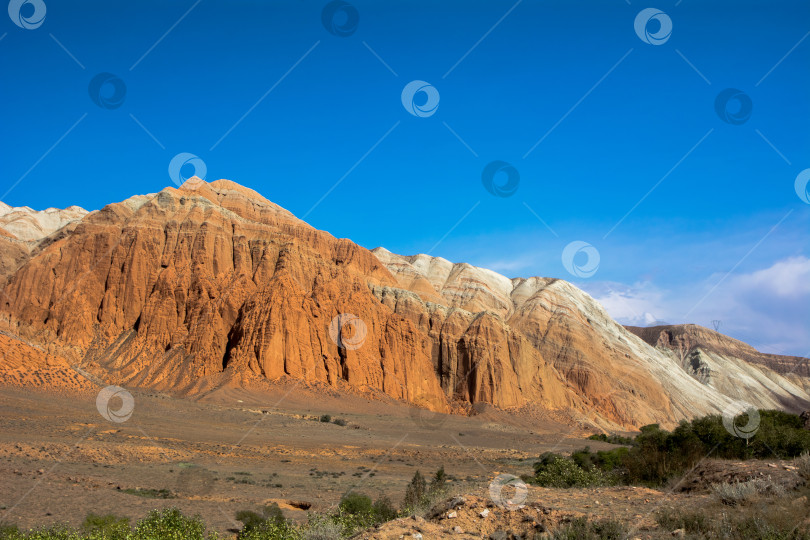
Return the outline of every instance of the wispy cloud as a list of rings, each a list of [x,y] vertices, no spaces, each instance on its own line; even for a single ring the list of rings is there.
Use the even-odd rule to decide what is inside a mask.
[[[612,282],[596,282],[582,286],[601,303],[612,317],[624,324],[645,326],[656,323],[695,323],[710,327],[712,319],[722,321],[721,331],[749,343],[762,351],[780,354],[806,355],[810,347],[810,259],[804,256],[792,256],[777,261],[768,267],[731,276],[686,320],[684,316],[706,293],[721,275],[714,274],[699,282],[681,284],[677,288],[663,289],[650,282],[640,282],[628,285]]]

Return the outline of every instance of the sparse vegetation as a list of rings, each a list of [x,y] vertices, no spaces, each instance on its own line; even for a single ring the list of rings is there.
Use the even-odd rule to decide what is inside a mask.
[[[323,423],[328,423],[332,421],[331,415],[325,414],[320,416],[319,421]]]
[[[632,445],[634,441],[633,437],[628,437],[615,434],[609,435],[602,433],[589,436],[588,439],[598,441],[606,442],[611,444],[624,445]]]
[[[405,514],[420,514],[431,508],[438,499],[446,495],[447,491],[447,476],[442,465],[435,473],[429,484],[426,481],[418,469],[406,489],[403,506]]]
[[[176,507],[163,510],[154,510],[141,520],[132,529],[128,523],[128,519],[110,515],[100,516],[89,513],[80,531],[61,525],[35,530],[23,532],[12,526],[0,528],[0,540],[214,540],[219,537],[215,533],[206,531],[206,526],[199,516],[190,517],[184,516]]]
[[[741,504],[756,498],[762,495],[769,495],[777,497],[785,496],[786,491],[784,487],[775,483],[769,478],[758,478],[743,482],[729,482],[713,484],[711,487],[714,494],[723,504],[730,505],[734,505]]]
[[[606,472],[592,464],[581,464],[573,459],[550,453],[546,453],[534,465],[535,474],[529,480],[541,486],[559,488],[584,487],[606,486],[615,484],[618,480],[612,472]]]
[[[278,505],[274,504],[264,507],[261,514],[248,510],[238,511],[235,516],[237,520],[243,523],[243,527],[236,538],[242,540],[279,540],[291,538],[297,538],[295,526],[286,519]]]
[[[389,521],[397,517],[399,514],[390,499],[386,496],[383,496],[375,501],[372,507],[372,513],[379,522],[384,522]]]
[[[417,469],[411,481],[407,487],[404,502],[405,509],[415,509],[420,505],[427,491],[427,485],[425,480],[421,473]]]
[[[767,455],[761,450],[767,446],[794,458],[795,471],[810,485],[810,433],[800,427],[796,415],[762,410],[759,432],[747,442],[728,433],[719,417],[713,416],[682,423],[670,432],[655,424],[643,427],[635,439],[604,434],[593,436],[592,440],[617,444],[622,446],[595,452],[586,447],[567,456],[545,453],[534,464],[534,474],[523,479],[546,487],[569,488],[608,486],[620,483],[659,486],[681,476],[705,456],[741,459],[774,457],[769,449]],[[711,488],[714,498],[706,498],[706,507],[698,510],[665,510],[656,515],[657,524],[668,533],[680,529],[690,538],[809,540],[807,528],[796,527],[807,516],[809,489],[800,485],[789,497],[783,485],[761,474],[752,480],[713,484]],[[325,514],[310,514],[306,523],[296,524],[285,518],[278,505],[238,511],[234,517],[243,524],[237,536],[241,540],[341,540],[398,517],[414,514],[429,517],[445,508],[435,504],[447,496],[450,478],[441,466],[432,476],[425,477],[417,470],[406,487],[401,509],[384,496],[374,500],[366,494],[350,491],[343,496],[336,510]],[[207,531],[201,518],[183,516],[176,508],[153,512],[132,526],[125,517],[89,514],[80,529],[56,526],[35,531],[20,531],[13,525],[0,526],[0,540],[113,540],[202,539],[217,538],[215,533]],[[627,525],[613,520],[591,520],[581,518],[565,522],[550,533],[552,539],[619,539],[632,534]],[[233,483],[272,487],[276,473],[265,475],[238,470],[226,478]],[[120,491],[140,497],[169,499],[175,495],[167,489],[129,488]],[[320,471],[314,467],[308,473],[314,478],[340,478],[348,473]],[[358,478],[374,475],[374,470],[361,465],[353,475]],[[503,458],[504,465],[516,465],[520,460]],[[786,472],[781,469],[775,479],[781,483]],[[326,421],[340,425],[342,420],[330,418]],[[728,506],[744,506],[738,510]]]
[[[320,470],[315,467],[311,468],[308,476],[313,476],[319,479],[325,477],[329,477],[337,479],[346,474],[346,471],[324,471]]]
[[[769,506],[760,507],[754,505],[741,512],[717,512],[711,509],[697,511],[665,510],[656,514],[656,520],[660,527],[670,531],[682,529],[689,538],[735,540],[810,540],[810,532],[797,526],[806,516],[806,508],[798,508],[792,504],[778,510]]]
[[[389,521],[401,515],[388,497],[383,496],[374,501],[366,494],[351,491],[343,496],[335,512],[320,515],[312,514],[306,524],[297,526],[286,520],[277,505],[265,509],[261,514],[247,509],[236,513],[236,519],[243,523],[243,528],[239,535],[239,540],[336,540],[349,537],[364,529]],[[442,466],[434,475],[428,484],[418,471],[406,490],[406,512],[423,511],[433,505],[438,498],[446,494],[447,476]]]
[[[342,537],[342,528],[340,524],[333,520],[329,519],[325,516],[311,516],[309,522],[301,529],[301,537],[305,540],[340,540]]]
[[[804,480],[805,484],[810,484],[810,452],[803,452],[799,457],[795,459],[795,466],[797,467],[797,471],[800,477]]]
[[[129,494],[145,498],[166,499],[170,499],[175,498],[175,495],[170,491],[166,489],[137,488],[136,488],[127,488],[120,491]]]
[[[344,495],[339,504],[339,508],[342,512],[350,514],[370,514],[372,509],[372,502],[371,498],[364,494],[352,492]]]
[[[114,536],[117,534],[124,534],[130,530],[129,517],[116,516],[111,514],[103,515],[98,515],[91,513],[86,516],[82,526],[82,530],[87,533],[97,533],[104,532]]]
[[[171,508],[164,510],[154,510],[146,517],[138,522],[128,539],[137,540],[199,540],[214,539],[218,537],[215,533],[207,533],[205,524],[199,516],[189,517],[185,516],[176,508]]]
[[[622,444],[630,446],[592,453],[589,448],[574,452],[568,459],[585,471],[590,472],[594,468],[613,474],[620,483],[645,485],[653,487],[661,486],[683,475],[703,458],[708,457],[743,460],[748,459],[771,459],[775,454],[784,459],[798,457],[810,449],[810,431],[803,429],[803,422],[799,416],[781,411],[761,410],[759,428],[753,437],[747,440],[733,435],[724,427],[721,415],[711,415],[688,422],[684,421],[671,432],[661,429],[657,423],[642,427],[639,434],[632,440],[619,436],[593,435],[590,439]],[[568,473],[574,477],[581,473],[564,463],[558,474]],[[747,423],[747,416],[743,414],[736,418],[737,425]],[[537,481],[538,468],[535,464],[535,477],[527,477],[532,481]],[[810,469],[809,456],[805,468]],[[540,481],[550,480],[545,475]]]
[[[552,535],[552,540],[622,540],[627,538],[628,532],[624,525],[616,521],[610,520],[606,520],[590,521],[585,518],[577,518],[571,522],[558,528]]]

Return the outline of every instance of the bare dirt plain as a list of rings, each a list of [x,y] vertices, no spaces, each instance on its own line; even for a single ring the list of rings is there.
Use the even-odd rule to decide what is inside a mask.
[[[577,516],[617,519],[630,527],[630,538],[668,538],[673,533],[655,526],[656,511],[715,506],[706,490],[692,489],[687,493],[627,486],[583,489],[549,489],[530,486],[525,507],[516,512],[494,506],[487,492],[497,474],[529,474],[536,457],[546,451],[565,453],[589,445],[593,450],[611,446],[582,438],[588,432],[534,414],[510,415],[490,408],[472,416],[436,415],[395,403],[291,383],[279,383],[254,391],[226,387],[194,400],[132,390],[136,405],[131,418],[118,424],[104,419],[96,407],[97,390],[61,393],[0,386],[0,521],[31,529],[61,522],[78,527],[88,513],[122,515],[136,521],[152,509],[175,506],[188,515],[198,514],[227,539],[242,525],[233,519],[236,510],[258,510],[275,501],[289,518],[306,521],[307,511],[326,511],[336,506],[342,495],[352,489],[375,497],[387,495],[399,506],[407,484],[417,469],[427,476],[443,465],[451,481],[448,496],[463,495],[465,500],[450,520],[446,510],[428,518],[401,518],[358,537],[372,539],[429,538],[487,538],[498,530],[531,531],[550,529]],[[745,462],[735,467],[763,469],[748,475],[796,476],[787,463]],[[731,462],[706,463],[710,468],[695,474],[718,481],[715,469],[727,474]],[[343,426],[317,420],[324,413],[346,421]]]
[[[568,427],[550,420],[513,417],[491,409],[472,417],[441,415],[323,388],[306,388],[290,383],[278,384],[256,393],[235,388],[218,390],[197,400],[179,399],[160,394],[132,391],[136,404],[131,418],[119,424],[104,419],[96,408],[96,392],[60,393],[9,387],[0,387],[0,521],[16,523],[25,528],[61,523],[79,526],[88,512],[129,516],[134,522],[154,507],[177,506],[185,513],[202,515],[209,525],[223,533],[240,525],[232,519],[236,510],[260,508],[274,500],[290,518],[305,519],[307,510],[328,511],[350,488],[376,497],[385,493],[399,505],[406,485],[417,469],[427,476],[443,465],[452,480],[452,492],[485,494],[490,481],[499,473],[529,474],[534,457],[547,450],[567,452],[587,444]],[[345,426],[317,421],[324,413],[345,420]]]

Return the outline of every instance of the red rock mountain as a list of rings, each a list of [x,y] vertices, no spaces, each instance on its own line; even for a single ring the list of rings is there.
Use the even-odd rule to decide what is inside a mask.
[[[490,271],[427,256],[401,257],[379,248],[373,252],[315,229],[253,191],[225,179],[209,183],[194,178],[178,189],[167,188],[157,194],[136,196],[75,219],[40,239],[25,253],[14,253],[0,298],[0,327],[19,349],[24,346],[117,383],[185,394],[196,394],[221,385],[286,377],[358,391],[372,391],[438,411],[462,410],[480,402],[503,408],[535,408],[606,426],[634,427],[652,422],[671,423],[690,416],[723,410],[737,398],[757,405],[799,409],[810,405],[807,391],[763,365],[744,362],[739,369],[756,375],[729,392],[715,388],[686,368],[670,350],[648,344],[612,320],[591,297],[565,281],[545,278],[509,279]],[[6,373],[13,362],[18,374],[27,361],[6,362]],[[10,352],[9,339],[3,339],[0,347]]]

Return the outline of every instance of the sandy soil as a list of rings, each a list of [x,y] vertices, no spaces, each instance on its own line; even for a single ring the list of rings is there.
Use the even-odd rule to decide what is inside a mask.
[[[586,445],[570,428],[546,419],[510,416],[488,409],[473,417],[437,415],[417,409],[323,389],[281,384],[255,392],[239,389],[222,389],[193,402],[156,394],[133,392],[135,407],[132,416],[123,423],[108,422],[96,409],[96,391],[69,394],[5,387],[0,392],[0,520],[32,528],[58,522],[79,525],[88,512],[117,514],[139,519],[151,508],[175,505],[188,514],[198,513],[221,533],[240,525],[231,519],[238,509],[255,509],[276,500],[291,518],[305,519],[306,510],[329,510],[350,488],[375,497],[385,493],[398,505],[406,485],[417,469],[427,476],[443,465],[458,492],[483,492],[498,473],[524,474],[530,472],[533,459],[546,450],[566,452]],[[346,420],[345,426],[319,422],[316,418],[323,414]],[[159,490],[169,490],[171,498],[162,500]]]
[[[798,476],[788,462],[705,462],[677,491],[627,487],[557,490],[530,486],[521,509],[505,509],[494,505],[488,490],[493,479],[501,474],[529,474],[536,457],[546,451],[565,453],[588,445],[597,450],[610,446],[581,438],[584,432],[536,415],[511,415],[487,408],[473,417],[437,415],[395,403],[291,384],[280,384],[254,391],[232,388],[219,389],[195,401],[133,391],[135,407],[132,416],[123,423],[108,422],[96,408],[97,390],[68,394],[0,386],[0,520],[29,528],[63,522],[78,527],[88,513],[126,515],[136,522],[151,509],[174,506],[189,514],[198,514],[228,539],[241,525],[232,519],[237,510],[258,510],[275,501],[291,519],[306,520],[307,510],[324,511],[334,507],[346,491],[355,490],[376,497],[385,494],[399,505],[408,482],[417,469],[427,476],[443,465],[451,480],[449,496],[464,496],[463,504],[439,509],[432,517],[398,519],[357,537],[373,539],[427,538],[487,538],[504,530],[523,534],[546,530],[579,516],[618,519],[632,527],[632,538],[667,538],[672,533],[655,528],[655,513],[666,508],[704,508],[713,503],[707,489],[712,482],[744,479],[766,475],[791,488]],[[317,421],[324,413],[347,421],[345,426]]]

